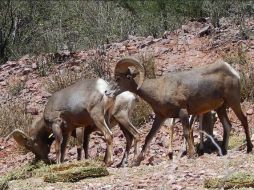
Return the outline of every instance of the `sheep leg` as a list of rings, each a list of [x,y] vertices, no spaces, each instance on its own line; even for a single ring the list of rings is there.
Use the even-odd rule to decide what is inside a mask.
[[[89,148],[90,134],[91,134],[93,130],[91,129],[97,127],[95,126],[91,127],[92,128],[88,127],[83,130],[85,131],[84,132],[83,147],[85,155],[85,159],[88,159],[89,157],[89,150],[88,152]]]
[[[123,167],[127,165],[128,164],[128,160],[129,152],[130,151],[133,139],[133,137],[120,123],[119,125],[120,127],[123,132],[124,135],[126,139],[126,148],[124,154],[124,155],[121,161],[117,166],[118,167]]]
[[[64,133],[62,142],[61,147],[61,158],[60,159],[61,163],[64,162],[65,152],[66,152],[66,148],[69,138],[71,134],[72,133],[68,133],[66,134],[65,135]]]
[[[120,113],[114,114],[114,118],[115,118],[117,122],[121,124],[123,128],[125,128],[134,138],[137,142],[140,140],[140,134],[138,130],[134,127],[132,123],[130,122],[128,113],[126,113],[122,111]]]
[[[140,140],[140,134],[138,130],[133,126],[129,119],[128,115],[122,112],[118,114],[113,115],[115,116],[114,117],[119,124],[120,124],[121,128],[121,129],[125,129],[132,137],[133,139],[134,137],[134,158],[138,157],[137,156],[138,147],[138,143]]]
[[[183,109],[182,108],[179,112],[179,117],[181,121],[183,126],[183,130],[184,136],[188,145],[188,147],[189,147],[187,151],[189,156],[190,158],[191,156],[191,158],[195,156],[194,140],[193,135],[192,129],[189,123],[189,116],[187,110]]]
[[[107,142],[107,147],[105,156],[104,161],[107,166],[110,166],[113,162],[113,135],[111,131],[107,125],[104,119],[105,118],[101,118],[101,119],[95,115],[94,114],[95,118],[93,118],[95,124],[100,131],[101,131],[105,138],[106,144]]]
[[[247,153],[251,152],[253,148],[253,145],[251,141],[251,137],[249,136],[251,136],[248,124],[247,117],[244,115],[240,106],[240,104],[235,104],[231,106],[232,110],[233,110],[237,117],[241,122],[244,128],[245,136],[246,134],[247,149]]]
[[[84,143],[83,140],[84,142],[84,132],[85,128],[81,127],[80,128],[76,128],[75,130],[77,142],[77,160],[81,160],[82,154],[82,147]]]
[[[197,118],[195,115],[191,115],[189,118],[189,124],[191,131],[192,134],[191,134],[193,137],[193,131],[192,126],[194,122]],[[181,157],[182,157],[186,155],[187,153],[188,146],[187,145],[186,139],[185,138],[183,139],[184,143],[183,143],[186,149],[184,150],[182,150],[181,155],[180,153]]]
[[[144,160],[144,157],[148,147],[150,145],[151,141],[156,134],[157,132],[158,131],[165,120],[165,118],[163,118],[158,115],[156,115],[151,129],[145,139],[145,141],[144,146],[143,146],[141,151],[137,158],[137,159],[134,160],[133,165],[134,166],[139,166],[142,160]]]
[[[221,106],[223,107],[218,108],[216,111],[221,122],[223,126],[223,131],[224,129],[223,135],[222,150],[222,154],[225,155],[227,154],[228,143],[229,141],[229,137],[231,129],[232,126],[231,126],[230,122],[226,113],[226,109],[225,106]]]
[[[200,133],[199,131],[200,135],[200,141],[199,152],[198,150],[199,155],[203,155],[204,153],[204,136],[203,132],[202,132],[204,128],[203,123],[204,125],[204,119],[203,115],[200,115],[198,116],[199,120],[199,127]]]
[[[58,122],[54,122],[52,125],[52,129],[55,139],[55,144],[56,160],[57,164],[60,164],[61,162],[61,145],[63,141],[63,137],[60,123]]]
[[[170,160],[174,159],[173,158],[173,138],[174,128],[175,122],[175,118],[171,118],[170,121],[169,134],[170,138],[169,143],[169,151],[168,155]]]

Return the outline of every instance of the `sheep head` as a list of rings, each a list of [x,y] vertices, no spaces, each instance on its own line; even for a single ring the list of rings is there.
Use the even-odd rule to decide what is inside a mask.
[[[40,122],[36,122],[36,125],[31,127],[29,130],[28,134],[18,129],[13,130],[11,133],[6,139],[7,140],[11,137],[13,137],[16,142],[21,146],[25,147],[28,150],[34,153],[35,155],[36,160],[42,160],[48,163],[50,162],[48,158],[48,155],[50,151],[50,147],[54,139],[53,136],[49,136],[50,133],[48,133],[44,125],[42,125],[41,120]]]
[[[117,62],[115,69],[115,77],[114,81],[109,83],[109,89],[111,89],[106,92],[106,95],[109,94],[110,90],[115,92],[114,93],[117,95],[121,93],[123,91],[128,90],[134,92],[137,90],[139,90],[143,83],[145,78],[145,72],[144,68],[140,62],[134,58],[130,57],[126,57]],[[139,79],[137,83],[136,79],[137,81],[136,76],[139,75]]]

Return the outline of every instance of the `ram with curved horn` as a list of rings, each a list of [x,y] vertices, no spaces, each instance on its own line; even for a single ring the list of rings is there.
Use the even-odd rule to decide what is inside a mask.
[[[242,124],[245,132],[247,144],[247,152],[251,152],[253,147],[250,136],[247,119],[242,110],[240,104],[240,76],[228,63],[221,61],[187,71],[169,73],[163,76],[153,79],[145,79],[145,75],[144,68],[137,59],[130,57],[119,60],[115,67],[115,81],[111,83],[110,88],[119,92],[127,90],[130,91],[138,95],[150,104],[155,114],[155,118],[151,129],[146,137],[144,145],[134,165],[139,165],[144,158],[146,152],[151,141],[160,127],[167,118],[180,118],[183,128],[183,133],[188,145],[187,153],[192,158],[195,154],[193,136],[190,132],[189,118],[189,114],[194,115],[199,115],[215,109],[219,118],[223,125],[224,131],[222,147],[223,154],[227,154],[227,150],[231,125],[226,112],[226,108],[230,106]],[[140,72],[133,72],[132,67],[136,68]],[[136,79],[137,73],[139,73],[139,80]],[[110,94],[110,90],[107,90],[106,94]]]
[[[57,161],[57,163],[63,162],[65,151],[69,136],[70,136],[73,130],[80,127],[93,127],[101,131],[105,138],[107,144],[107,148],[104,160],[107,165],[112,164],[113,135],[108,125],[110,119],[115,119],[124,133],[127,142],[125,154],[121,163],[123,166],[128,156],[133,139],[137,142],[139,139],[139,132],[131,123],[129,119],[129,114],[135,102],[135,96],[129,92],[124,92],[115,97],[108,98],[104,93],[108,87],[108,83],[102,79],[88,79],[86,80],[81,80],[72,85],[54,93],[49,99],[45,107],[43,115],[36,120],[30,129],[28,134],[18,130],[14,130],[11,134],[17,142],[33,152],[36,156],[36,158],[42,159],[48,161],[48,156],[52,142],[55,140],[55,146]],[[115,104],[115,100],[120,102]],[[53,136],[49,134],[53,132]]]

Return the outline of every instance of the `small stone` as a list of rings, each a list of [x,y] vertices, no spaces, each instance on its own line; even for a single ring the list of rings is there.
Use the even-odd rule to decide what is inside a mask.
[[[31,69],[30,68],[26,68],[24,69],[22,74],[25,75],[26,75],[31,72]]]
[[[126,46],[122,46],[119,50],[120,53],[124,53],[122,52],[126,51]]]
[[[38,115],[39,112],[37,108],[33,107],[29,107],[31,108],[27,108],[27,112],[32,114],[33,115]]]
[[[248,109],[246,113],[248,114],[246,115],[252,115],[254,112],[253,108],[249,108],[251,109]]]
[[[38,68],[36,67],[38,67],[36,63],[32,63],[32,69],[34,69],[34,70]]]
[[[211,26],[209,26],[211,25],[207,26],[203,28],[198,32],[198,36],[201,37],[206,36],[204,35],[209,35],[211,32]]]

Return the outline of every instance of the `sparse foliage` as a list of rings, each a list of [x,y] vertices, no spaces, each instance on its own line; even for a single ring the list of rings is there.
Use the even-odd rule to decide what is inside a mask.
[[[70,85],[75,83],[76,81],[80,79],[99,78],[109,79],[111,78],[110,74],[111,72],[110,68],[109,63],[106,59],[101,56],[95,56],[88,61],[84,63],[78,67],[78,71],[74,70],[68,70],[68,69],[57,71],[52,77],[45,79],[47,80],[45,86],[48,92],[53,93]]]
[[[254,68],[253,64],[251,64],[251,62],[247,56],[246,52],[245,51],[242,46],[239,46],[236,51],[234,51],[224,57],[224,60],[235,67],[238,68],[240,75],[241,95],[241,99],[242,101],[247,100],[254,101],[254,73],[252,72]]]
[[[19,78],[13,77],[13,79],[12,77],[10,81],[9,79],[8,86],[8,91],[10,95],[15,96],[19,95],[21,92],[25,87],[26,80],[20,80]]]
[[[20,129],[24,131],[27,131],[28,127],[30,126],[32,122],[32,118],[31,114],[27,113],[27,111],[25,103],[22,103],[18,101],[11,101],[7,103],[0,105],[0,136],[3,137],[9,134],[12,130],[16,129]]]
[[[143,124],[148,122],[151,115],[152,109],[149,104],[142,99],[139,99],[139,100],[136,105],[133,112],[132,111],[131,120],[132,122],[135,127],[140,128],[142,124]]]
[[[221,17],[228,16],[237,20],[241,23],[243,31],[245,32],[244,24],[245,18],[253,15],[253,5],[252,1],[233,1],[195,0],[189,1],[167,0],[139,1],[124,0],[110,1],[81,1],[83,0],[71,1],[66,0],[58,1],[29,1],[24,1],[4,0],[0,6],[0,63],[4,63],[7,59],[15,59],[25,54],[34,54],[54,52],[64,49],[71,51],[90,48],[109,43],[126,39],[128,35],[145,36],[151,35],[155,37],[161,36],[165,30],[171,31],[175,29],[188,19],[198,19],[202,17],[210,17],[215,26],[219,26],[219,20]]]
[[[144,67],[145,69],[147,79],[148,78],[153,79],[151,78],[156,78],[155,67],[155,59],[153,54],[148,52],[149,53],[143,54],[142,53],[139,57],[140,61]]]

